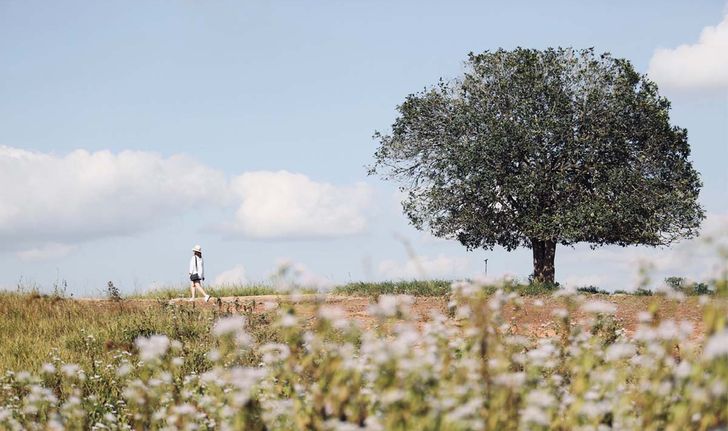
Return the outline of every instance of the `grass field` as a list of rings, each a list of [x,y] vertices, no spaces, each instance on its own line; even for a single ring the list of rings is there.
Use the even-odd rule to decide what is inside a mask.
[[[382,294],[406,294],[418,296],[441,296],[447,294],[450,290],[451,281],[443,280],[410,280],[408,281],[361,282],[353,282],[328,288],[325,293],[344,295],[376,296]],[[285,290],[272,284],[229,284],[220,286],[216,285],[205,287],[206,291],[211,295],[217,297],[237,297],[261,295],[272,295],[289,293]],[[166,299],[190,297],[189,287],[185,286],[163,287],[144,292],[128,295],[128,298]],[[295,291],[302,293],[318,293],[318,289],[310,288],[299,288]]]
[[[322,291],[312,288],[298,288],[296,292],[309,294],[322,293],[337,295],[366,296],[391,295],[403,294],[415,296],[430,296],[434,297],[447,295],[451,291],[452,280],[409,280],[370,282],[351,282],[333,287]],[[248,296],[285,294],[289,292],[271,284],[231,284],[219,286],[213,285],[205,288],[208,293],[215,297],[243,297]],[[531,283],[526,283],[516,280],[499,284],[497,288],[523,295],[537,295],[548,294],[558,290],[560,286]],[[131,299],[163,299],[184,298],[190,296],[189,287],[185,286],[169,286],[125,296]],[[712,292],[705,283],[683,285],[673,281],[676,286],[677,290],[689,296],[694,295],[708,294]],[[588,294],[607,294],[611,293],[594,286],[585,286],[576,289],[581,293]],[[632,291],[618,291],[612,293],[642,296],[654,295],[652,291],[644,289],[639,289]],[[494,285],[484,288],[492,293],[497,289]]]
[[[286,296],[263,289],[242,289],[238,292],[264,294],[206,302],[168,301],[176,292],[115,300],[74,300],[52,295],[0,293],[0,371],[0,429],[302,429],[330,430],[613,429],[714,429],[728,425],[728,302],[724,296],[726,282],[716,283],[714,296],[654,295],[606,295],[597,291],[553,295],[551,288],[513,284],[483,287],[459,282],[452,290],[446,281],[367,284],[357,283],[335,288],[330,296],[309,295],[304,302],[292,302]]]
[[[134,351],[134,341],[139,337],[147,337],[154,334],[163,334],[184,343],[188,371],[201,371],[210,367],[204,356],[215,345],[210,333],[211,324],[221,316],[233,313],[248,315],[251,326],[259,325],[259,330],[251,331],[262,341],[275,340],[275,331],[268,325],[269,315],[246,313],[245,306],[227,304],[222,307],[205,307],[177,305],[161,300],[138,302],[132,300],[116,301],[81,301],[51,296],[5,293],[0,295],[0,325],[3,329],[3,334],[0,338],[0,370],[39,369],[41,365],[55,358],[63,362],[80,364],[84,369],[91,369],[95,360],[108,360],[121,351]]]
[[[280,293],[280,290],[269,284],[251,284],[241,285],[229,284],[231,285],[209,286],[205,286],[206,292],[212,296],[221,297],[268,295]],[[163,287],[150,290],[145,292],[125,296],[131,299],[137,298],[140,299],[144,298],[149,299],[169,299],[186,297],[190,297],[190,290],[189,286],[179,286],[175,287]],[[195,296],[199,296],[198,292]]]

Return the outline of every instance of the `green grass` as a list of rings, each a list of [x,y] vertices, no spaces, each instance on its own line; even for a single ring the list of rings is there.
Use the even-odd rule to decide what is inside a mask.
[[[409,281],[392,281],[371,283],[367,282],[354,282],[334,288],[332,294],[359,296],[375,296],[387,294],[404,294],[416,296],[444,296],[450,294],[452,281],[444,280],[413,280]],[[492,293],[501,288],[508,292],[517,292],[524,295],[537,295],[548,294],[558,289],[558,285],[537,283],[525,284],[512,281],[495,286],[485,286],[484,288],[487,292]]]
[[[258,339],[271,340],[276,338],[276,334],[269,324],[269,314],[252,313],[243,303],[209,307],[200,307],[193,304],[171,304],[163,300],[140,303],[132,301],[84,301],[65,299],[61,297],[35,294],[0,293],[0,327],[3,333],[0,339],[0,370],[37,369],[55,355],[66,362],[77,363],[87,369],[92,368],[94,359],[108,360],[119,350],[135,351],[134,340],[139,336],[162,334],[182,342],[187,357],[192,359],[186,366],[192,371],[202,371],[210,366],[204,355],[214,346],[215,340],[210,333],[211,324],[219,317],[235,312],[246,313],[252,329],[251,333]]]
[[[502,288],[507,292],[515,292],[525,296],[544,295],[550,294],[560,289],[559,284],[547,283],[543,283],[535,282],[526,284],[513,281],[514,282],[506,283],[502,286],[489,286],[488,289],[495,290],[498,288]]]
[[[431,280],[423,281],[413,280],[408,281],[364,282],[354,282],[334,287],[329,293],[337,295],[364,296],[376,296],[386,294],[405,294],[417,296],[444,296],[450,292],[451,281],[443,280]],[[274,295],[287,293],[267,284],[250,284],[248,285],[229,285],[204,287],[208,294],[215,297],[237,296],[242,297],[260,295]],[[169,286],[127,296],[128,299],[163,299],[184,298],[190,296],[189,286]],[[317,293],[316,289],[302,289],[302,293]]]
[[[240,296],[272,295],[281,293],[282,292],[270,285],[264,284],[250,284],[248,285],[231,285],[209,286],[204,286],[205,291],[213,297]],[[190,290],[189,286],[167,286],[140,293],[130,295],[125,298],[132,299],[165,299],[184,298],[190,296]],[[198,291],[197,296],[200,296]]]
[[[389,294],[406,294],[416,296],[443,296],[448,294],[450,290],[451,281],[443,280],[432,280],[424,281],[413,280],[409,281],[364,282],[353,282],[340,286],[335,287],[332,291],[333,294],[341,295],[362,296],[373,296]]]
[[[451,291],[452,281],[439,279],[433,280],[413,280],[370,282],[353,282],[336,286],[327,292],[334,295],[363,296],[376,297],[387,294],[393,295],[404,294],[415,296],[427,296],[432,297],[448,295]],[[284,295],[290,293],[280,290],[271,284],[261,283],[253,284],[235,284],[212,286],[205,286],[205,290],[213,297],[242,297],[264,295]],[[507,292],[515,292],[526,296],[545,295],[552,293],[560,288],[559,284],[523,283],[518,280],[511,280],[498,285],[484,286],[484,290],[491,294],[500,288]],[[147,299],[166,300],[182,298],[186,298],[190,296],[189,286],[185,285],[166,286],[143,292],[124,296],[123,299]],[[612,292],[605,291],[597,286],[584,286],[576,289],[583,294],[623,294],[639,296],[648,296],[663,292],[655,292],[642,288],[631,291],[619,290]],[[704,283],[694,283],[673,289],[689,295],[712,295],[715,291]],[[19,288],[17,292],[26,294],[39,295],[40,287],[34,286],[30,288]],[[56,286],[50,296],[65,298],[65,290],[60,291]],[[299,293],[316,294],[318,290],[311,288],[297,290]]]
[[[417,296],[443,296],[450,292],[451,281],[443,280],[433,280],[421,281],[413,280],[408,281],[364,282],[354,282],[334,287],[329,293],[337,295],[364,296],[375,296],[385,294],[407,294]],[[250,284],[246,285],[226,285],[205,287],[206,292],[214,297],[238,296],[240,297],[260,295],[274,295],[287,293],[280,290],[269,284]],[[184,298],[190,296],[189,286],[169,286],[127,296],[128,299],[163,299]],[[317,293],[316,289],[302,289],[302,293]]]
[[[336,286],[329,291],[330,294],[352,296],[372,296],[405,294],[415,296],[444,296],[450,294],[452,281],[437,279],[435,280],[413,280],[370,282],[352,282],[342,285]],[[260,295],[274,295],[286,293],[270,285],[264,284],[251,284],[247,285],[231,285],[206,287],[206,291],[214,297],[238,296],[240,297]],[[489,292],[495,292],[499,287],[509,292],[516,292],[526,295],[535,295],[548,294],[558,289],[557,285],[542,284],[536,283],[526,284],[513,281],[501,285],[483,287]],[[184,298],[190,296],[189,288],[185,286],[174,286],[161,288],[126,297],[130,299],[163,299]],[[303,289],[303,293],[317,293],[316,289]]]

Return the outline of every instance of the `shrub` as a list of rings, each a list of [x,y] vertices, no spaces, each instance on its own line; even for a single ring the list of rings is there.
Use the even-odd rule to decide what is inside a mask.
[[[600,294],[609,295],[609,292],[606,291],[594,286],[586,286],[582,287],[578,287],[576,290],[581,293],[594,294]]]
[[[652,290],[641,287],[640,287],[633,292],[634,295],[639,296],[651,296],[654,294]]]
[[[118,288],[114,285],[112,281],[108,281],[107,286],[107,296],[110,300],[115,301],[121,301],[122,299],[121,294]]]
[[[707,283],[701,282],[691,282],[682,277],[669,277],[664,280],[667,287],[675,291],[683,293],[687,295],[709,295],[713,293],[713,291]]]

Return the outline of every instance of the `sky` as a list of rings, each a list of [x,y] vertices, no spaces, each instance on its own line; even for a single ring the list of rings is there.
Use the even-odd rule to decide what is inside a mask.
[[[718,251],[704,239],[718,235],[728,224],[728,7],[724,1],[577,2],[287,1],[164,1],[52,2],[0,0],[0,288],[14,290],[19,285],[50,291],[56,283],[75,296],[101,296],[109,279],[126,294],[186,282],[188,261],[195,243],[203,246],[208,283],[267,282],[280,265],[289,265],[299,283],[325,286],[343,282],[422,278],[458,279],[483,276],[488,258],[488,276],[526,278],[532,269],[530,250],[466,250],[456,242],[436,238],[410,227],[401,209],[396,185],[366,174],[377,146],[374,131],[387,131],[396,117],[396,107],[409,94],[462,73],[467,53],[504,48],[589,47],[631,60],[637,70],[658,83],[661,93],[672,101],[671,123],[688,129],[693,162],[704,182],[700,200],[708,215],[701,239],[683,242],[666,249],[603,247],[592,251],[587,245],[557,249],[557,280],[566,285],[597,285],[610,290],[636,288],[640,265],[650,264],[653,281],[671,275],[700,279],[713,276],[721,264]]]

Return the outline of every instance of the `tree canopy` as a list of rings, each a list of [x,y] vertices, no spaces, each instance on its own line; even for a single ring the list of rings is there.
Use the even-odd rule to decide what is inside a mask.
[[[464,75],[408,96],[397,109],[399,113],[389,133],[375,133],[379,146],[369,172],[397,182],[406,194],[402,210],[417,229],[429,229],[435,236],[456,239],[469,249],[503,247],[509,251],[522,246],[533,249],[535,279],[553,283],[555,246],[587,242],[595,247],[606,244],[664,246],[682,238],[695,236],[705,213],[697,201],[702,181],[691,163],[686,129],[669,124],[670,101],[660,95],[656,84],[634,70],[630,62],[607,54],[596,55],[592,49],[553,48],[544,50],[520,49],[469,54]]]

